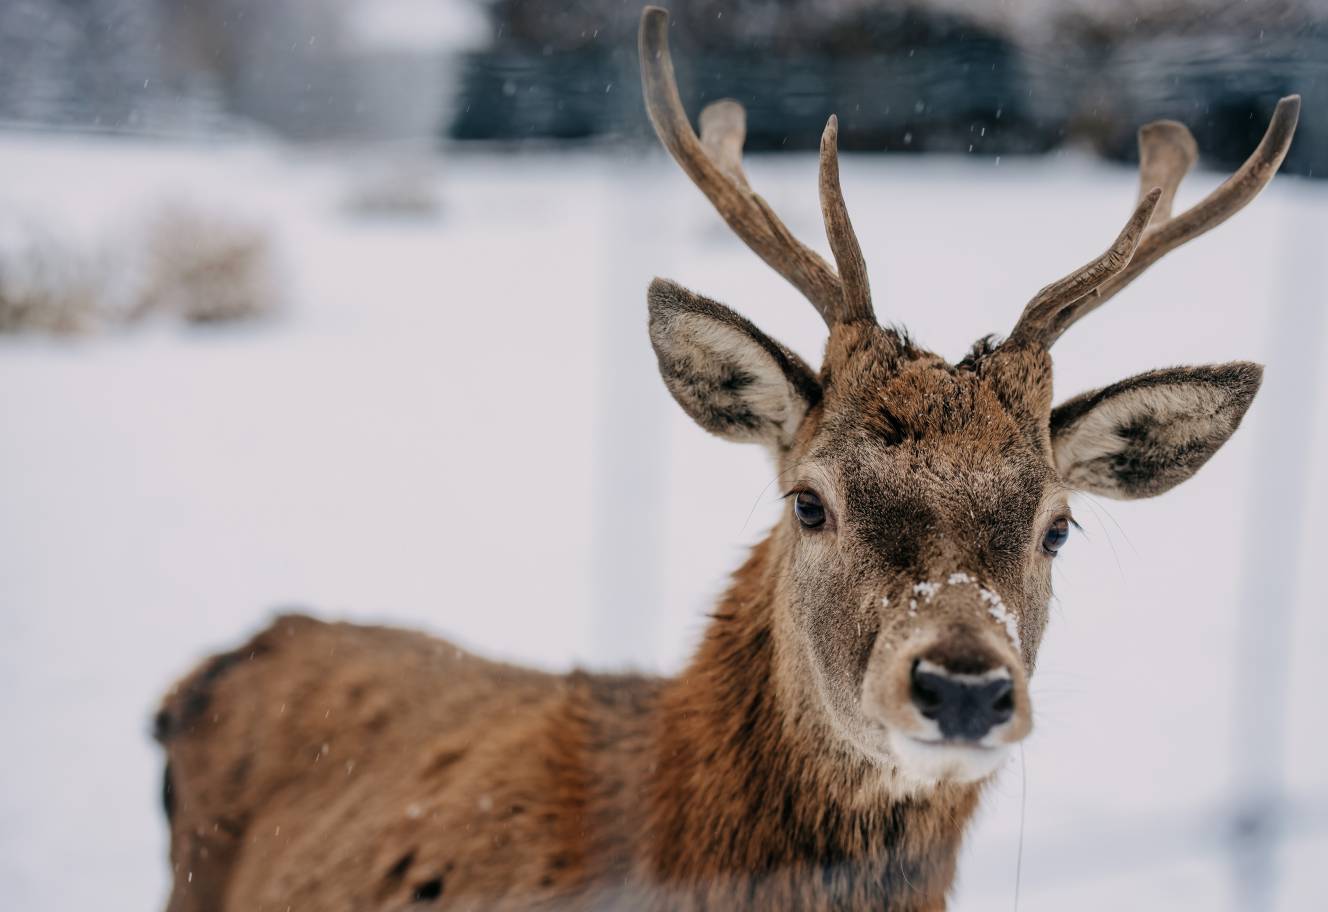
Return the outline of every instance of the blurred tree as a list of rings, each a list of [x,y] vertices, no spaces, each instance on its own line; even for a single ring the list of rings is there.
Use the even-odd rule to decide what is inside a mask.
[[[132,128],[147,116],[153,101],[159,94],[161,30],[156,7],[141,0],[6,0],[0,7],[0,117],[24,121],[67,123],[110,129]]]
[[[1030,0],[1016,4],[1000,0],[671,0],[680,88],[693,114],[709,99],[734,96],[748,108],[748,148],[815,148],[827,113],[839,113],[844,148],[993,154],[1050,149],[1068,138],[1083,138],[1109,157],[1133,158],[1135,129],[1148,120],[1169,116],[1187,122],[1214,164],[1230,165],[1245,159],[1278,96],[1297,91],[1311,98],[1328,87],[1328,0]],[[648,133],[640,106],[634,37],[640,5],[613,0],[493,0],[491,46],[467,58],[461,100],[449,133],[461,139],[559,138]],[[1328,121],[1321,106],[1307,104],[1286,171],[1328,175]]]

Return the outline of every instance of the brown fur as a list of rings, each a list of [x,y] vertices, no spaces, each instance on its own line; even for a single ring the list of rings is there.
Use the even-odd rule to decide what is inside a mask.
[[[1193,210],[1169,220],[1172,194],[1194,155],[1176,155],[1177,126],[1155,125],[1140,138],[1144,191],[1135,213],[1109,252],[1037,294],[1005,344],[983,339],[955,366],[874,322],[864,262],[840,189],[834,117],[822,137],[820,198],[837,272],[795,238],[748,187],[741,169],[742,109],[721,100],[702,113],[703,141],[695,137],[674,87],[664,11],[643,10],[640,43],[646,104],[661,140],[743,240],[815,303],[831,331],[820,374],[732,310],[659,279],[649,289],[651,339],[666,386],[687,412],[713,434],[768,446],[790,498],[784,517],[736,575],[691,663],[676,679],[545,674],[484,661],[422,634],[284,617],[241,649],[213,658],[171,692],[157,722],[168,757],[165,790],[175,880],[169,912],[445,909],[944,909],[961,838],[985,780],[1032,725],[1027,683],[1047,621],[1055,531],[1067,529],[1070,485],[1111,497],[1152,496],[1188,478],[1233,434],[1258,388],[1259,368],[1244,364],[1153,372],[1080,397],[1052,411],[1051,342],[1164,253],[1246,205],[1277,169],[1294,129],[1299,99],[1283,99],[1264,142],[1239,173]],[[805,498],[821,519],[797,513]],[[1002,707],[973,703],[999,693]]]
[[[736,575],[690,665],[676,679],[547,674],[485,661],[423,634],[283,617],[242,648],[212,659],[174,689],[158,717],[158,736],[168,752],[167,797],[175,881],[169,912],[261,910],[525,909],[943,909],[962,835],[985,778],[917,780],[888,739],[926,728],[909,697],[910,670],[922,659],[964,674],[1007,668],[1018,711],[999,736],[1005,745],[1025,737],[1032,722],[1026,685],[1047,619],[1051,558],[1038,547],[1047,522],[1064,511],[1066,490],[1055,468],[1049,355],[1040,346],[981,344],[954,366],[873,323],[853,322],[833,329],[820,375],[721,306],[661,281],[651,289],[652,334],[669,387],[714,431],[744,439],[764,433],[787,487],[817,487],[829,514],[824,529],[804,529],[790,510]],[[1217,385],[1252,398],[1249,372],[1200,369],[1170,383]],[[728,421],[724,413],[766,408],[802,418],[793,428],[758,413],[748,422]],[[1060,424],[1075,426],[1094,406],[1078,399]],[[719,373],[751,380],[716,384],[710,357],[733,361]],[[1214,419],[1218,445],[1234,427],[1228,409]],[[708,333],[716,318],[740,336]]]
[[[562,678],[482,661],[440,640],[413,633],[283,617],[245,646],[206,665],[174,690],[159,718],[159,736],[168,748],[173,794],[172,861],[177,879],[169,910],[400,909],[440,879],[435,908],[492,909],[883,908],[938,910],[952,877],[962,823],[976,805],[978,786],[948,787],[926,797],[889,799],[860,759],[826,764],[817,735],[796,707],[781,707],[769,595],[773,550],[768,542],[739,571],[693,663],[675,680],[576,674]]]

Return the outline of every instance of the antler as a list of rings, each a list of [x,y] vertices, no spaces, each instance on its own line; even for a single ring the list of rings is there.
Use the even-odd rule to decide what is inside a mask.
[[[1168,252],[1218,226],[1250,202],[1269,183],[1287,154],[1298,120],[1300,96],[1294,95],[1280,99],[1261,142],[1239,170],[1201,201],[1178,216],[1171,216],[1173,199],[1180,182],[1197,159],[1197,146],[1187,127],[1177,122],[1164,120],[1147,124],[1139,130],[1140,166],[1140,199],[1134,214],[1111,251],[1062,280],[1041,290],[1025,309],[1010,338],[1038,342],[1049,348],[1068,327],[1107,301]]]
[[[1010,336],[1010,340],[1018,342],[1034,341],[1049,346],[1060,333],[1075,310],[1075,304],[1095,292],[1105,282],[1125,269],[1136,252],[1149,220],[1160,200],[1164,190],[1154,187],[1145,194],[1113,244],[1105,253],[1067,276],[1041,289],[1027,305]]]
[[[642,12],[639,41],[644,98],[652,124],[662,144],[735,233],[772,268],[802,292],[830,326],[861,319],[874,319],[863,257],[847,213],[838,177],[837,120],[832,116],[822,137],[820,160],[820,191],[827,236],[839,270],[839,274],[817,253],[796,239],[761,196],[752,190],[742,169],[741,156],[745,133],[745,111],[738,102],[726,99],[709,104],[700,115],[701,134],[699,141],[690,124],[680,98],[668,44],[668,12],[648,5]]]

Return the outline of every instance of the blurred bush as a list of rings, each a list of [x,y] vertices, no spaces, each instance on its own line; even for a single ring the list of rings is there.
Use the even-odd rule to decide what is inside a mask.
[[[427,219],[436,217],[443,208],[432,163],[419,158],[405,159],[393,157],[361,164],[343,200],[343,210],[353,217]]]
[[[60,240],[57,234],[27,220],[7,219],[0,223],[0,333],[40,332],[62,334],[82,332],[91,328],[96,322],[98,289],[103,283],[103,271],[83,252]]]
[[[148,228],[145,248],[146,266],[137,292],[125,317],[133,321],[160,315],[175,316],[189,323],[206,324],[249,320],[274,314],[279,308],[279,286],[274,267],[272,245],[267,233],[258,225],[237,218],[177,205],[159,212]]]
[[[77,334],[164,317],[195,324],[226,323],[268,317],[280,310],[283,297],[272,240],[260,226],[236,217],[174,204],[158,210],[142,229],[123,232],[92,250],[75,242],[70,232],[60,232],[28,220],[8,219],[0,227],[0,333]]]

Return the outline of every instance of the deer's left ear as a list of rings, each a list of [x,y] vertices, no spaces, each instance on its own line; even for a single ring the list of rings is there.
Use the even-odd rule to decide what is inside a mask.
[[[1148,372],[1074,398],[1052,410],[1050,428],[1056,467],[1062,479],[1076,489],[1116,499],[1133,499],[1160,495],[1193,475],[1231,437],[1259,389],[1263,368],[1245,361],[1220,365],[1176,368]]]
[[[821,398],[819,381],[803,361],[732,310],[663,279],[655,279],[649,289],[650,335],[665,385],[682,408],[707,431],[730,440],[763,443],[777,452],[790,446],[806,411]]]

